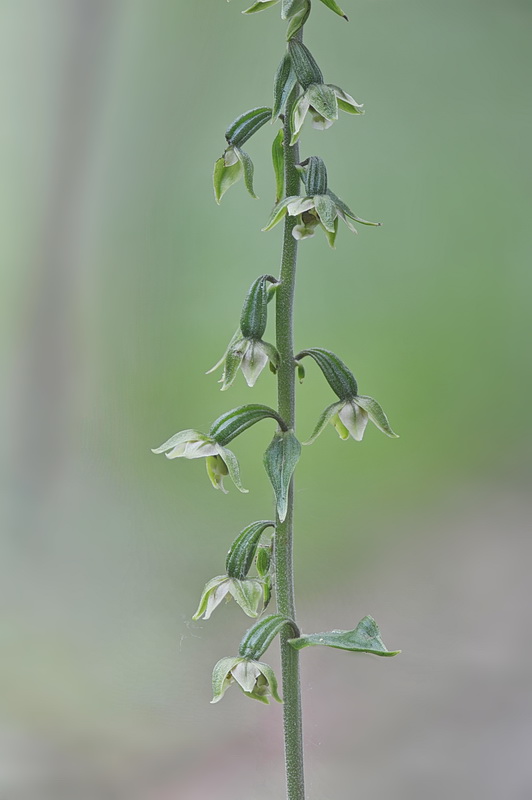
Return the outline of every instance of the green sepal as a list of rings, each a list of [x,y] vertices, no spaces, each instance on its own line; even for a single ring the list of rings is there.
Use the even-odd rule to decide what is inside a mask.
[[[212,425],[208,435],[223,447],[243,432],[264,418],[272,418],[276,420],[282,428],[286,430],[286,425],[278,413],[271,408],[261,404],[248,404],[233,409],[220,416]]]
[[[258,617],[258,610],[263,594],[263,590],[262,583],[255,579],[232,579],[230,592],[234,599],[247,616],[254,618]]]
[[[283,131],[281,128],[273,141],[272,146],[272,160],[276,185],[276,202],[277,204],[282,197],[284,192],[284,158]]]
[[[322,194],[314,196],[315,209],[325,230],[331,234],[335,234],[335,225],[338,215],[335,205],[329,195]]]
[[[227,470],[227,473],[238,490],[243,493],[248,493],[249,490],[243,487],[240,477],[239,465],[236,457],[232,451],[225,447],[221,447],[222,455],[216,457],[223,461]],[[209,458],[206,459],[207,465],[207,470],[210,478]],[[217,487],[213,480],[213,485],[216,489]]]
[[[368,396],[358,395],[354,398],[354,402],[368,414],[369,418],[376,426],[382,432],[391,438],[399,438],[398,434],[393,431],[386,415],[379,403],[373,398]]]
[[[275,527],[275,521],[261,520],[248,525],[239,535],[232,544],[226,559],[226,572],[229,577],[240,579],[244,579],[247,575],[253,563],[262,534],[269,527]]]
[[[241,661],[241,657],[226,657],[219,660],[216,664],[213,670],[212,679],[213,698],[210,703],[216,703],[221,700],[225,692],[231,684],[233,680],[230,676],[231,669]]]
[[[267,321],[268,289],[268,283],[277,284],[277,279],[271,275],[262,275],[254,281],[249,290],[243,305],[240,321],[240,327],[243,338],[249,339],[260,340],[265,332]]]
[[[271,121],[272,109],[267,107],[258,107],[248,111],[236,118],[226,130],[225,135],[228,145],[233,146],[240,147],[263,126],[268,122]]]
[[[311,156],[300,166],[304,169],[301,170],[303,181],[305,185],[307,195],[313,197],[316,195],[323,195],[327,193],[328,185],[328,179],[327,170],[324,161],[319,157],[315,156]]]
[[[304,445],[310,445],[314,442],[334,416],[342,406],[342,402],[338,402],[332,404],[325,409],[320,416],[315,428],[311,436],[307,441],[303,442]]]
[[[276,432],[264,455],[264,465],[273,488],[276,499],[277,513],[281,522],[286,518],[288,503],[289,486],[293,473],[301,454],[301,444],[291,430]]]
[[[226,166],[224,157],[222,155],[215,163],[213,178],[213,184],[216,202],[220,204],[222,198],[226,192],[232,185],[238,181],[242,174],[243,169],[242,164],[239,159],[234,165]]]
[[[242,12],[244,14],[251,14],[262,11],[272,6],[277,4],[280,0],[259,0],[250,7]]]
[[[322,0],[320,1],[335,13],[342,17],[347,21],[349,20],[347,16],[334,0]]]
[[[274,81],[274,99],[272,113],[272,120],[277,119],[284,111],[287,100],[297,81],[295,73],[293,69],[290,54],[286,52],[277,70]]]
[[[322,83],[314,83],[308,87],[307,96],[311,106],[323,117],[331,122],[338,119],[338,103],[336,94],[331,87]]]
[[[295,34],[306,24],[311,12],[311,5],[310,0],[305,0],[300,10],[291,17],[287,30],[286,37],[287,41],[290,41]]]
[[[186,429],[176,433],[157,448],[153,448],[152,452],[156,454],[161,454],[170,450],[181,444],[183,444],[192,440],[208,442],[209,437],[203,433],[195,429]]]
[[[281,15],[281,19],[291,19],[295,15],[299,14],[301,10],[305,8],[305,7],[309,0],[282,0]]]
[[[327,190],[327,193],[331,198],[336,206],[348,217],[361,224],[378,227],[383,224],[379,222],[372,222],[361,218],[354,214],[348,206],[330,190]]]
[[[289,618],[280,614],[272,614],[261,619],[248,630],[242,639],[239,648],[239,655],[247,659],[258,660],[268,648],[273,640],[285,625],[290,625],[295,632],[297,629],[294,622]]]
[[[337,630],[328,632],[311,634],[288,640],[292,647],[297,650],[310,646],[325,646],[355,652],[367,653],[385,657],[393,657],[402,651],[389,651],[383,643],[377,623],[371,616],[365,616],[359,623],[355,629],[347,631]]]
[[[235,146],[234,149],[236,155],[242,167],[246,189],[252,198],[257,199],[257,196],[254,191],[253,181],[254,171],[254,165],[249,155],[244,151]]]
[[[206,583],[202,593],[198,607],[195,613],[192,617],[192,620],[196,621],[206,612],[210,594],[227,579],[226,575],[222,576],[216,576]]]
[[[329,245],[332,249],[335,249],[335,243],[338,231],[338,217],[337,215],[335,221],[334,219],[333,230],[331,231],[327,230],[323,224],[321,226],[327,238]]]
[[[261,231],[269,231],[278,224],[287,212],[287,206],[291,203],[299,199],[299,196],[296,195],[285,198],[275,205],[271,213],[270,219],[267,224]]]
[[[221,390],[224,391],[231,387],[234,381],[243,359],[244,353],[243,346],[245,343],[241,337],[228,349],[225,355]]]
[[[295,73],[298,81],[305,91],[311,84],[323,84],[323,75],[317,63],[307,47],[301,42],[295,39],[291,39],[288,43],[289,51]]]
[[[297,361],[306,356],[311,356],[318,365],[331,388],[341,400],[351,399],[357,395],[358,388],[356,380],[352,373],[341,359],[335,354],[324,348],[310,348],[300,352],[296,357]]]
[[[264,578],[269,574],[272,558],[272,550],[271,546],[258,545],[256,556],[256,567],[259,577]]]

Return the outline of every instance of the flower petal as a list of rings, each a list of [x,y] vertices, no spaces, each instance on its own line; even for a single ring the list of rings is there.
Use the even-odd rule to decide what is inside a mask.
[[[290,196],[285,198],[275,205],[272,211],[269,222],[261,231],[268,231],[278,224],[286,213],[286,211],[288,204],[300,198],[297,196]]]
[[[232,385],[249,345],[249,343],[242,339],[241,339],[230,348],[226,355],[222,377],[222,384],[221,391],[225,391]]]
[[[339,416],[340,420],[352,436],[357,441],[361,441],[363,437],[368,421],[368,415],[364,410],[360,408],[352,401],[347,401],[339,412]]]
[[[253,691],[257,677],[261,674],[261,669],[258,667],[257,662],[251,660],[243,659],[232,668],[231,673],[236,682],[240,685],[244,692],[250,693]]]
[[[193,459],[217,455],[218,451],[218,444],[212,440],[210,441],[191,442],[186,445],[185,450],[182,456],[188,459]],[[176,457],[169,453],[166,457],[171,458]]]
[[[338,103],[336,94],[333,88],[325,84],[311,84],[307,91],[307,96],[311,107],[322,117],[332,122],[338,119]]]
[[[191,619],[197,620],[204,614],[206,614],[204,618],[207,619],[213,609],[211,609],[207,616],[206,612],[211,593],[213,593],[223,582],[227,582],[227,575],[218,576],[210,580],[205,586],[197,610]]]
[[[192,441],[207,440],[210,438],[201,432],[194,429],[187,429],[177,433],[171,437],[160,446],[152,450],[153,453],[160,454],[170,450],[177,446]]]
[[[289,203],[287,207],[287,211],[289,216],[296,216],[310,210],[314,208],[315,204],[315,199],[312,197],[301,197],[296,199]]]
[[[259,341],[250,341],[241,361],[241,370],[249,387],[253,387],[260,374],[268,362],[268,356],[261,346]]]
[[[261,581],[251,578],[246,579],[232,579],[230,585],[229,590],[234,599],[247,616],[254,618],[258,617],[258,610],[263,594],[263,587]]]
[[[310,99],[309,101],[306,91],[296,100],[291,113],[290,125],[292,133],[290,144],[292,147],[298,140],[302,126],[310,106]]]
[[[330,196],[325,194],[326,195],[318,195],[314,198],[316,211],[324,228],[331,233],[335,233],[335,228],[334,224],[338,215],[336,207]]]
[[[278,684],[277,679],[273,670],[269,665],[263,662],[256,662],[262,674],[266,679],[268,683],[271,695],[277,702],[282,703],[283,701],[278,692]]]
[[[212,678],[213,698],[210,703],[217,703],[223,696],[225,692],[234,680],[230,671],[242,660],[240,657],[225,657],[218,661],[213,670]]]

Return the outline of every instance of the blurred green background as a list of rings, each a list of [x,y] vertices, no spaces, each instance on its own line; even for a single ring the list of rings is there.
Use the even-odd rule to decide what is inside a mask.
[[[249,142],[260,200],[252,201],[239,183],[215,206],[210,177],[228,123],[247,108],[270,103],[272,77],[283,52],[284,27],[276,7],[253,17],[241,16],[241,2],[162,0],[6,0],[0,4],[0,218],[2,250],[3,515],[1,555],[2,635],[0,750],[0,788],[7,797],[68,798],[267,798],[283,796],[281,710],[254,705],[233,689],[219,706],[209,706],[211,665],[234,652],[248,620],[232,605],[219,609],[209,623],[190,623],[204,581],[221,572],[230,541],[248,522],[271,514],[271,492],[260,461],[272,427],[260,424],[234,444],[250,495],[212,491],[202,463],[157,459],[149,450],[183,427],[206,429],[221,412],[247,401],[275,403],[275,380],[265,372],[252,393],[240,376],[229,393],[219,394],[215,376],[205,376],[233,333],[246,289],[258,274],[278,271],[280,233],[261,233],[273,202],[269,127]],[[367,612],[377,618],[388,646],[404,653],[391,661],[311,649],[302,654],[309,800],[454,797],[524,800],[532,795],[530,656],[530,329],[530,144],[532,134],[530,31],[532,7],[528,0],[408,1],[344,0],[349,26],[317,2],[304,35],[328,79],[365,104],[364,118],[343,117],[327,134],[305,126],[301,155],[320,154],[328,165],[330,186],[362,217],[384,221],[381,229],[363,228],[355,238],[343,227],[334,253],[321,235],[300,246],[295,347],[324,346],[337,352],[355,371],[361,391],[381,401],[401,439],[388,440],[372,427],[361,444],[340,442],[331,428],[303,456],[297,476],[296,578],[300,622],[305,631],[352,627]],[[305,439],[332,394],[311,364],[298,393],[298,430]]]

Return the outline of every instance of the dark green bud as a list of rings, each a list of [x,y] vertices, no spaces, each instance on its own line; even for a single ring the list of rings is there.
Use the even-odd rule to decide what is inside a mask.
[[[271,563],[272,554],[271,547],[267,547],[260,545],[257,550],[256,561],[256,566],[259,577],[263,578],[267,576],[269,572]]]
[[[240,325],[242,336],[247,339],[252,339],[256,340],[261,339],[265,331],[267,322],[268,288],[268,283],[276,284],[277,280],[272,275],[262,275],[254,281],[246,297],[241,314]]]
[[[298,637],[299,633],[294,622],[287,617],[278,614],[274,614],[263,618],[254,625],[244,636],[240,644],[239,651],[240,656],[248,659],[259,660],[277,635],[285,625],[290,625]]]
[[[340,358],[330,351],[323,348],[311,348],[301,351],[296,357],[296,362],[307,355],[313,358],[320,368],[330,386],[337,396],[342,400],[347,400],[357,396],[358,392],[357,383],[352,373]]]
[[[243,580],[248,574],[254,560],[262,533],[269,527],[275,527],[275,522],[262,520],[253,523],[246,527],[239,535],[232,544],[227,556],[226,563],[226,572],[229,577]]]
[[[320,157],[312,156],[307,161],[307,168],[303,174],[303,178],[308,196],[313,197],[317,195],[324,195],[327,193],[328,185],[327,170],[324,162]]]
[[[246,112],[233,121],[226,131],[225,137],[229,145],[233,146],[240,147],[264,125],[271,120],[272,114],[272,109],[265,107],[259,107]]]
[[[277,421],[282,430],[288,430],[285,422],[273,409],[267,406],[259,404],[250,404],[238,407],[220,416],[213,424],[209,432],[209,436],[216,441],[216,443],[224,447],[231,441],[243,432],[261,420],[267,418],[272,418]]]
[[[323,76],[317,63],[307,47],[302,43],[294,39],[290,39],[288,45],[293,67],[298,81],[305,91],[311,84],[323,84]]]

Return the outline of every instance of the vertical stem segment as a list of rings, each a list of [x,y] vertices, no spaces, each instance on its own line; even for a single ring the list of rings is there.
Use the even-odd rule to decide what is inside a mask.
[[[291,234],[297,219],[286,215],[285,221],[280,280],[276,298],[276,343],[280,358],[278,374],[278,412],[292,429],[295,425],[295,377],[293,343],[293,312],[297,254],[297,242]],[[281,635],[282,681],[283,686],[285,757],[288,800],[305,800],[304,780],[301,699],[299,667],[299,653],[288,644],[287,640],[292,634],[285,630]],[[275,542],[276,580],[277,607],[280,613],[296,621],[294,591],[293,564],[293,520],[294,488],[292,479],[289,492],[288,511],[284,522],[277,521]],[[290,147],[290,112],[296,98],[293,92],[285,110],[284,133],[285,179],[286,196],[299,195],[300,177],[295,166],[299,159],[299,146]]]

